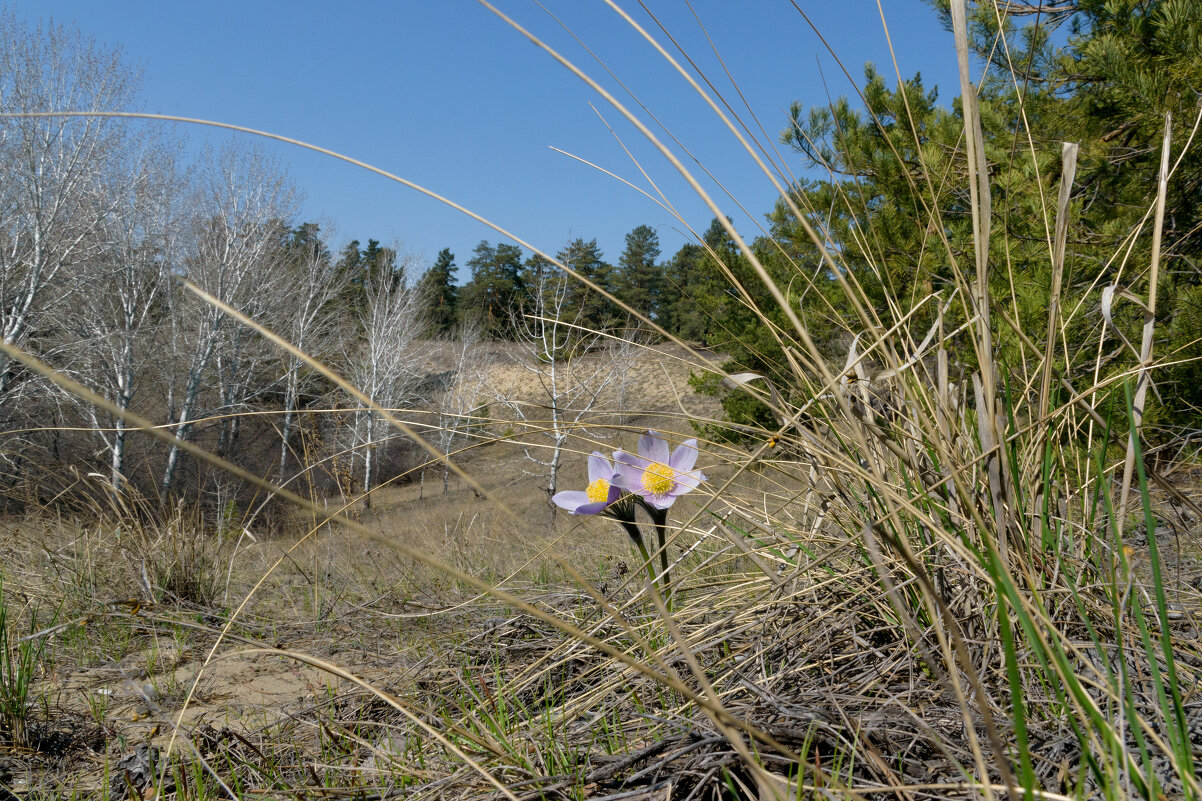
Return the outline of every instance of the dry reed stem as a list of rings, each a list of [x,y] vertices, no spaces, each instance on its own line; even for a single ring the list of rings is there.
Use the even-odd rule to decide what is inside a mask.
[[[1050,293],[1044,359],[1039,396],[1038,420],[1045,420],[1048,413],[1057,327],[1059,321],[1060,303],[1069,217],[1069,206],[1077,164],[1078,144],[1065,142],[1062,146],[1062,174],[1056,209],[1055,236],[1052,254],[1052,280]]]
[[[1166,114],[1153,229],[1148,292],[1136,385],[1132,405],[1132,418],[1119,501],[1117,525],[1120,531],[1125,527],[1126,513],[1135,463],[1136,438],[1140,437],[1147,389],[1151,379],[1153,335],[1155,330],[1160,254],[1170,167],[1171,127],[1171,114]],[[1147,536],[1154,536],[1154,532],[1149,532]]]

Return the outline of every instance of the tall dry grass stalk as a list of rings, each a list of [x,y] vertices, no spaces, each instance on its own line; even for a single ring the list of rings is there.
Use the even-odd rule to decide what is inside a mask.
[[[702,445],[709,482],[701,503],[676,508],[665,553],[671,553],[673,611],[638,568],[604,591],[575,564],[559,563],[575,585],[530,595],[477,578],[429,553],[183,443],[191,454],[305,511],[316,531],[329,522],[472,589],[481,609],[505,608],[503,621],[465,637],[447,671],[409,686],[378,687],[325,660],[277,648],[258,649],[311,664],[354,683],[393,710],[392,730],[421,743],[421,757],[390,755],[370,778],[349,767],[329,781],[379,795],[537,797],[803,798],[818,797],[1199,798],[1199,653],[1195,597],[1169,583],[1155,532],[1167,520],[1153,490],[1199,512],[1192,502],[1144,461],[1139,419],[1154,362],[1157,269],[1171,154],[1166,132],[1154,226],[1143,345],[1129,398],[1129,431],[1116,431],[1090,401],[1100,386],[1075,386],[1055,363],[1066,324],[1060,302],[1077,146],[1065,143],[1047,256],[1054,277],[1045,330],[1024,330],[990,294],[990,240],[997,235],[976,90],[970,76],[965,0],[951,3],[964,112],[964,175],[971,200],[973,270],[963,269],[927,196],[933,179],[924,163],[915,181],[916,207],[931,217],[931,236],[955,275],[954,290],[881,313],[788,187],[777,183],[783,202],[806,231],[854,312],[852,349],[841,369],[817,346],[789,299],[677,152],[585,72],[495,8],[497,15],[580,79],[647,138],[708,205],[781,310],[789,327],[779,328],[732,274],[733,289],[773,332],[787,360],[774,376],[746,373],[723,377],[771,407],[777,428],[738,431],[751,450],[717,440]],[[778,180],[738,119],[646,29],[609,2],[713,110],[773,182]],[[153,438],[172,439],[152,422],[127,413],[10,345],[3,351],[84,401],[103,407]],[[261,325],[194,288],[195,292],[370,406],[344,379]],[[249,788],[264,780],[238,764],[203,763],[214,777]],[[1146,554],[1129,546],[1128,495],[1139,489]],[[226,124],[217,125],[326,152],[470,212],[401,178],[306,143]],[[389,410],[376,411],[438,461],[441,451]],[[236,642],[237,605],[207,652],[209,661]],[[1001,364],[996,340],[1002,327],[1020,343],[1019,364]],[[593,520],[572,528],[565,536],[622,536]],[[964,385],[951,379],[952,354],[973,353]],[[494,229],[555,263],[552,257],[490,222]],[[919,325],[915,310],[929,304],[936,319]],[[599,445],[573,431],[581,455]],[[720,371],[711,359],[695,353],[698,370]],[[495,497],[496,507],[518,527],[524,522]],[[964,324],[944,330],[949,307]],[[482,484],[463,471],[461,478],[487,496]],[[645,557],[652,574],[663,552]]]

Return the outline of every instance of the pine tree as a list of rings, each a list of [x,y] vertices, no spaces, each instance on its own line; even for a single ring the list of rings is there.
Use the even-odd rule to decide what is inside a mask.
[[[666,266],[659,307],[664,328],[683,339],[709,345],[723,342],[729,338],[725,333],[724,320],[732,310],[732,286],[727,273],[737,254],[724,229],[716,219],[710,224],[700,243],[687,243],[681,247]]]
[[[996,60],[979,94],[992,201],[989,280],[992,302],[1037,341],[1045,335],[1051,279],[1047,226],[1059,182],[1061,141],[1082,144],[1073,196],[1090,200],[1074,203],[1061,307],[1096,306],[1096,288],[1118,280],[1138,282],[1150,257],[1148,229],[1125,251],[1154,197],[1166,112],[1173,112],[1173,155],[1184,154],[1170,184],[1157,317],[1157,353],[1174,352],[1174,362],[1157,372],[1165,420],[1184,413],[1199,418],[1202,405],[1202,272],[1202,154],[1185,148],[1202,88],[1202,0],[1077,0],[1057,8],[1056,23],[1072,18],[1067,47],[1056,47],[1047,31],[1032,24],[1040,15],[1011,14],[1001,31],[992,5],[979,5],[971,21],[971,40],[981,60]],[[791,191],[835,265],[821,260],[818,246],[782,201],[771,215],[771,239],[753,244],[761,261],[831,362],[841,361],[853,334],[869,326],[890,329],[904,318],[913,331],[928,328],[941,304],[928,299],[948,296],[957,260],[961,270],[973,244],[960,104],[942,106],[918,76],[892,87],[869,65],[860,109],[844,99],[808,110],[794,103],[791,124],[782,135],[808,168],[823,171],[830,178],[798,182]],[[784,362],[780,339],[791,333],[739,256],[711,224],[706,259],[695,245],[681,249],[670,268],[666,319],[679,335],[718,346],[732,358],[726,367],[768,372]],[[1093,361],[1083,356],[1098,333],[1092,314],[1068,315],[1058,336],[1059,367],[1070,379],[1093,382]],[[1026,362],[1020,337],[995,314],[993,359],[1006,371]],[[943,323],[950,330],[965,322],[966,305],[951,304]],[[953,359],[971,371],[978,355],[952,341]],[[1129,335],[1138,339],[1139,309],[1127,306]],[[1131,369],[1130,359],[1115,359],[1104,368],[1109,375]],[[749,306],[767,311],[768,326],[748,314]],[[728,406],[727,415],[748,413]],[[1035,2],[1011,7],[1036,9]]]
[[[320,225],[312,222],[305,222],[290,230],[285,236],[284,249],[294,258],[313,257],[327,263],[331,261],[331,255],[327,246],[321,236]]]
[[[1145,422],[1186,415],[1175,423],[1202,420],[1202,347],[1197,334],[1202,325],[1202,193],[1202,154],[1196,144],[1187,148],[1202,92],[1202,0],[1075,0],[1057,7],[1050,27],[1041,15],[1008,16],[1001,31],[992,8],[980,6],[970,18],[971,42],[978,58],[1004,66],[1003,53],[1017,66],[1024,97],[1021,118],[1008,69],[990,71],[1001,77],[986,85],[986,96],[1008,112],[1000,121],[1007,135],[1024,142],[1029,132],[1038,150],[1057,154],[1060,140],[1080,143],[1075,195],[1089,200],[1077,205],[1065,281],[1083,288],[1130,281],[1132,274],[1119,265],[1148,265],[1151,256],[1148,225],[1134,241],[1127,238],[1140,227],[1156,193],[1166,115],[1172,115],[1171,152],[1175,166],[1167,193],[1157,312],[1157,353],[1173,352],[1173,363],[1157,370],[1158,396],[1145,412]],[[1047,296],[1045,282],[1022,280],[1018,314]],[[1071,352],[1093,334],[1084,320],[1066,337]],[[1142,324],[1142,315],[1132,306],[1122,310],[1133,332]],[[1065,44],[1058,45],[1049,32],[1057,25],[1070,31]],[[947,19],[948,0],[931,0],[931,4]],[[1130,364],[1116,359],[1108,369],[1129,370]],[[1043,174],[1058,177],[1053,157]],[[1016,195],[1004,181],[994,181],[1011,197]],[[1009,40],[1006,48],[996,47],[999,34]],[[1126,251],[1122,259],[1110,258],[1119,251]]]
[[[367,289],[384,274],[391,274],[393,283],[403,283],[405,279],[403,267],[398,267],[396,250],[383,246],[377,240],[369,239],[366,248],[361,249],[359,240],[350,240],[340,252],[335,268],[341,276],[345,276],[346,288],[343,294],[344,302],[353,310],[358,311],[363,309],[366,301]]]
[[[406,280],[403,266],[398,266],[396,250],[383,246],[376,240],[369,238],[367,247],[363,250],[364,282],[370,284],[382,279],[383,275],[391,275],[393,284],[402,283]]]
[[[1202,414],[1202,270],[1202,156],[1196,140],[1187,148],[1199,113],[1202,94],[1202,0],[1079,0],[1079,11],[1073,20],[1068,51],[1053,63],[1053,82],[1074,90],[1065,103],[1068,119],[1085,135],[1080,182],[1092,201],[1082,207],[1082,223],[1106,240],[1112,253],[1120,248],[1119,240],[1138,227],[1156,192],[1166,115],[1172,114],[1171,157],[1176,163],[1167,191],[1157,310],[1157,352],[1173,354],[1174,365],[1157,371],[1158,396],[1147,411],[1145,422],[1170,421],[1170,429],[1185,425],[1196,428]],[[1150,236],[1138,238],[1130,263],[1146,265],[1150,262]],[[1142,323],[1142,315],[1131,308],[1133,334]]]
[[[646,225],[641,225],[626,234],[624,250],[619,259],[618,268],[614,277],[615,296],[634,309],[658,322],[661,315],[660,306],[664,289],[664,268],[658,261],[661,253],[658,235],[654,229]]]
[[[498,338],[506,336],[510,328],[511,318],[517,307],[522,286],[521,277],[522,261],[520,247],[507,244],[499,244],[494,247],[485,239],[478,244],[467,264],[472,273],[472,279],[463,289],[461,296],[460,317],[478,317],[488,337]]]
[[[433,266],[422,276],[421,291],[427,299],[431,332],[438,334],[449,332],[458,320],[459,288],[455,285],[454,276],[457,271],[454,255],[449,249],[444,248],[439,253]]]
[[[551,260],[539,254],[533,254],[524,262],[521,274],[521,282],[526,292],[530,292],[532,287],[537,287],[544,283],[543,279],[546,275],[559,269]]]
[[[607,292],[612,292],[612,267],[604,261],[603,255],[595,239],[587,241],[577,237],[557,253],[557,259],[579,276],[588,279]],[[596,332],[610,328],[616,323],[616,308],[605,297],[578,281],[574,280],[570,283],[569,305],[581,307],[580,323]]]

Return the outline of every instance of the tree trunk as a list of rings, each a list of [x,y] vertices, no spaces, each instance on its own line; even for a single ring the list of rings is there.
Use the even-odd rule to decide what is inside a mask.
[[[371,508],[371,497],[374,441],[374,413],[368,410],[367,414],[364,475],[363,490],[366,508]]]
[[[119,496],[123,494],[125,488],[124,465],[124,451],[126,436],[126,431],[123,420],[118,417],[115,422],[115,431],[111,446],[111,458],[110,462],[111,476],[111,484],[115,495]]]
[[[278,474],[278,483],[283,484],[285,480],[286,469],[293,414],[290,402],[286,402],[281,428],[281,437],[280,456]]]
[[[165,500],[172,487],[181,452],[180,443],[188,441],[192,423],[191,416],[199,395],[200,385],[200,377],[199,372],[194,372],[190,379],[181,408],[175,438],[170,448],[166,465],[160,485],[160,494]]]

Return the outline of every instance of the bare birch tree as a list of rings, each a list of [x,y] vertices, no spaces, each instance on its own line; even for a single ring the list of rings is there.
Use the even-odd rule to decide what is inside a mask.
[[[425,332],[424,300],[419,292],[408,280],[403,268],[396,271],[380,270],[366,287],[365,304],[360,316],[361,326],[359,339],[347,352],[351,379],[355,386],[375,404],[386,409],[395,409],[411,398],[421,378],[422,356],[418,346],[420,338]],[[350,433],[353,461],[362,465],[362,488],[369,506],[371,501],[370,492],[375,482],[377,451],[386,434],[386,423],[374,410],[359,404],[354,411]]]
[[[199,169],[198,191],[192,226],[192,250],[185,267],[187,277],[208,293],[251,318],[260,318],[278,304],[280,281],[275,280],[282,262],[281,240],[284,222],[295,212],[295,193],[286,178],[259,151],[229,146],[207,160]],[[239,409],[251,392],[263,388],[252,380],[268,352],[260,339],[220,310],[188,293],[176,291],[170,297],[170,323],[174,358],[181,367],[171,379],[168,394],[168,411],[178,442],[191,440],[196,420],[217,409],[227,413]],[[165,496],[173,485],[181,453],[178,443],[170,446],[159,489]],[[206,381],[216,385],[217,393],[206,410],[202,405]],[[221,446],[226,446],[237,429],[223,425]]]
[[[130,411],[145,377],[155,364],[162,321],[161,311],[179,255],[178,233],[181,223],[176,194],[183,181],[167,151],[157,149],[145,153],[138,168],[139,177],[102,228],[104,248],[83,273],[89,291],[76,293],[73,301],[58,318],[57,326],[67,340],[61,349],[65,366],[80,382],[113,403],[121,412]],[[125,464],[127,429],[123,415],[107,413],[91,404],[80,405],[107,451],[111,486],[119,495],[126,485]]]
[[[600,359],[587,354],[598,349],[602,339],[600,332],[590,332],[581,325],[587,309],[575,300],[576,293],[571,278],[548,268],[533,276],[523,313],[515,317],[514,327],[518,346],[518,364],[534,377],[538,388],[535,399],[529,401],[494,389],[494,396],[531,432],[521,443],[526,459],[539,468],[538,474],[546,478],[545,488],[552,520],[557,510],[550,499],[558,491],[558,475],[569,439],[585,432],[594,415],[612,401],[629,370],[629,363],[617,357],[625,354],[613,350]]]
[[[350,277],[348,273],[334,269],[329,253],[319,236],[319,227],[313,224],[305,224],[294,230],[288,249],[287,274],[280,303],[283,318],[278,325],[277,331],[303,352],[321,358],[335,339],[339,323],[335,301],[342,295]],[[283,401],[278,479],[281,483],[285,480],[288,456],[297,410],[302,396],[314,383],[316,376],[307,370],[305,362],[298,357],[285,353],[281,363],[281,378]]]
[[[103,228],[128,192],[120,183],[137,176],[115,167],[132,146],[128,127],[122,121],[94,117],[6,118],[0,118],[0,335],[5,343],[29,350],[46,316],[68,301],[80,285],[81,266],[96,257],[103,245]],[[61,27],[27,29],[11,11],[0,11],[0,112],[21,113],[73,110],[120,110],[131,106],[138,81],[136,73],[123,64],[119,51],[105,51],[72,30]],[[0,410],[10,406],[11,395],[20,389],[22,373],[8,357],[0,355]]]
[[[444,496],[448,491],[448,487],[452,452],[468,435],[471,428],[478,424],[487,386],[489,364],[491,360],[485,344],[483,323],[476,319],[459,324],[447,343],[450,349],[450,369],[444,383],[444,390],[438,402],[438,427],[434,437],[435,443],[444,457],[442,468],[442,483]]]

